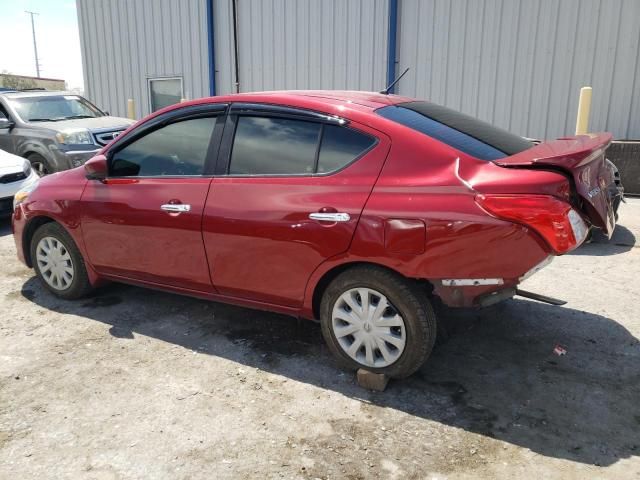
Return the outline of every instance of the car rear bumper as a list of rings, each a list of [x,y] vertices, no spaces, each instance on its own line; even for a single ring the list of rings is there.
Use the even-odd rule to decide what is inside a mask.
[[[616,222],[618,219],[618,210],[621,202],[624,201],[624,189],[618,174],[613,183],[609,185],[607,190],[613,209]]]
[[[434,294],[439,297],[444,304],[450,307],[477,307],[490,305],[512,297],[515,293],[515,288],[517,284],[517,280],[499,285],[463,285],[465,286],[443,284],[439,281],[434,281]]]
[[[516,293],[516,288],[519,284],[551,263],[553,256],[549,256],[518,278],[476,278],[454,279],[442,279],[435,282],[434,291],[447,306],[454,307],[485,307],[513,297]]]

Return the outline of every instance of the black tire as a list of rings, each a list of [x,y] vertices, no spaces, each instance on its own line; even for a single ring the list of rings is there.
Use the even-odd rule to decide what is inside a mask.
[[[411,375],[424,363],[432,351],[437,335],[437,326],[435,314],[427,295],[418,288],[417,284],[383,268],[372,266],[356,266],[340,274],[332,281],[323,294],[320,309],[321,325],[323,337],[332,353],[344,367],[352,370],[363,369],[377,373],[382,373],[392,378],[402,378]],[[344,352],[334,334],[332,327],[332,312],[335,303],[343,293],[354,288],[368,288],[376,290],[387,297],[404,320],[406,332],[406,344],[403,352],[395,362],[383,368],[372,368],[359,363]]]
[[[47,159],[41,155],[36,153],[32,153],[27,156],[27,158],[36,172],[40,177],[53,173],[55,171]]]
[[[89,281],[83,257],[69,233],[60,225],[54,222],[50,222],[39,227],[33,235],[30,246],[30,252],[33,265],[35,271],[42,284],[50,291],[58,297],[71,300],[83,297],[90,293],[94,289]],[[37,259],[36,250],[38,243],[45,237],[52,237],[62,244],[68,253],[71,259],[73,267],[73,277],[68,287],[64,289],[57,289],[51,286],[44,278]]]

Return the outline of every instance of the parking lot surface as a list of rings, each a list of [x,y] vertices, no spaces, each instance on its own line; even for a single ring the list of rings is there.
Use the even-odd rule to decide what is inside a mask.
[[[0,223],[0,479],[261,478],[601,478],[640,478],[640,243],[640,200],[631,199],[621,209],[619,225],[612,241],[597,240],[555,261],[524,284],[524,289],[568,300],[562,308],[518,298],[487,309],[445,312],[451,334],[416,375],[403,381],[392,381],[384,393],[367,392],[356,385],[353,374],[337,368],[322,341],[318,325],[281,316],[121,285],[109,285],[88,299],[72,302],[57,299],[42,288],[31,271],[17,261],[8,221]]]

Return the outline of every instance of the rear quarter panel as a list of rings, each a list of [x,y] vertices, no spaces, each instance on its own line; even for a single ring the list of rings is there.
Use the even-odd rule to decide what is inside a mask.
[[[461,278],[504,278],[507,286],[548,256],[549,248],[536,233],[523,226],[492,217],[475,202],[476,191],[459,175],[463,165],[476,165],[477,160],[464,156],[442,144],[423,135],[411,135],[404,131],[391,132],[393,143],[387,160],[363,212],[350,249],[345,255],[326,262],[313,275],[309,285],[315,285],[325,273],[339,265],[352,262],[365,262],[383,265],[411,278],[430,280],[435,286],[440,279]],[[411,248],[397,249],[402,232],[395,227],[393,242],[389,238],[389,229],[393,225],[407,225],[406,234]],[[424,249],[420,250],[413,245],[419,237],[416,225],[424,223]],[[472,287],[474,296],[484,293],[482,287]],[[309,287],[305,300],[306,307],[313,289]]]

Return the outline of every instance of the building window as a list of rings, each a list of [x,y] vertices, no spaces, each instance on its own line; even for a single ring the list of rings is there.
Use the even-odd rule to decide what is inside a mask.
[[[183,97],[183,84],[181,77],[173,77],[169,78],[154,78],[148,80],[148,84],[150,104],[151,111],[153,112],[173,104],[179,103]]]

